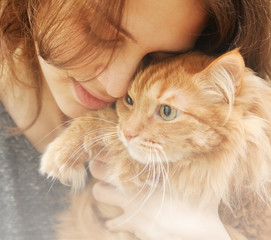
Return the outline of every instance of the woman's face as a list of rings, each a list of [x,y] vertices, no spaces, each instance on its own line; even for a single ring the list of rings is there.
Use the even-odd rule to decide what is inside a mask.
[[[107,59],[98,59],[90,64],[79,69],[74,70],[64,70],[58,69],[48,64],[41,58],[39,58],[43,73],[50,90],[47,94],[52,94],[58,106],[64,114],[70,117],[77,117],[82,115],[91,109],[99,109],[104,107],[126,93],[129,83],[142,59],[149,53],[158,54],[165,57],[170,53],[183,52],[193,48],[198,36],[203,29],[207,17],[200,0],[128,0],[122,21],[122,30],[120,34],[123,36],[123,41],[118,45],[116,55],[107,67]],[[90,76],[90,73],[97,77],[88,80],[86,76]]]

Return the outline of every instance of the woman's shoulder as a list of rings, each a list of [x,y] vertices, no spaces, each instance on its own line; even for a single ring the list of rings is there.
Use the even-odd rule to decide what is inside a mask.
[[[0,100],[0,136],[6,134],[8,130],[7,129],[8,125],[10,127],[13,127],[13,122],[5,108],[2,102]]]
[[[5,109],[1,101],[0,102],[0,116],[1,118],[3,113],[4,114],[6,110]]]

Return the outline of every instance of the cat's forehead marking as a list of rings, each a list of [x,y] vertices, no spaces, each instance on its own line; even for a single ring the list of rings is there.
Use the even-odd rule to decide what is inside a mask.
[[[172,88],[167,90],[166,90],[163,95],[159,98],[159,101],[162,103],[166,103],[181,110],[183,110],[187,109],[192,102],[192,100],[191,96],[184,91],[180,90],[182,89],[176,89]]]
[[[150,87],[149,91],[154,98],[159,99],[161,96],[161,83],[157,82],[155,83]]]
[[[176,87],[177,88],[172,87],[167,89],[164,89],[162,85],[158,83],[155,83],[151,88],[150,90],[152,97],[156,98],[159,102],[161,104],[168,104],[181,110],[183,110],[187,109],[192,102],[192,97],[187,93],[183,90]]]
[[[181,94],[181,92],[179,90],[175,89],[169,89],[165,91],[159,98],[160,101],[162,102],[171,101],[175,99],[176,99],[177,96]]]

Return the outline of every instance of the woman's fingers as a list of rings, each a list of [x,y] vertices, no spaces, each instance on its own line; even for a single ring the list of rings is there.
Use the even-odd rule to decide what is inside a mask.
[[[111,231],[124,231],[133,232],[133,228],[132,230],[130,223],[129,225],[129,219],[123,217],[123,215],[120,216],[115,218],[107,221],[105,224],[106,228]]]
[[[97,160],[93,160],[95,161],[90,161],[89,165],[89,169],[93,177],[97,179],[102,181],[106,181],[106,179],[108,168],[107,164]]]
[[[126,231],[136,234],[134,235],[140,239],[148,240],[149,239],[155,240],[168,239],[173,240],[173,238],[167,238],[170,234],[166,232],[166,237],[162,229],[160,227],[158,230],[154,227],[154,223],[150,222],[148,218],[143,218],[139,216],[134,215],[130,213],[131,214],[124,214],[120,216],[110,220],[106,221],[105,225],[109,231],[121,231],[125,232]]]
[[[110,159],[110,155],[106,151],[102,151],[97,154],[98,155],[92,156],[92,160],[89,161],[89,169],[93,177],[99,180],[104,181],[108,181],[108,163]]]
[[[127,196],[123,193],[119,191],[115,190],[117,189],[111,185],[101,182],[97,182],[99,183],[94,184],[93,189],[93,195],[96,200],[103,203],[120,207],[127,203]]]

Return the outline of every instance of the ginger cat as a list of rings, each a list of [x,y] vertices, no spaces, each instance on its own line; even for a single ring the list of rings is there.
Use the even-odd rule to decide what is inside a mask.
[[[266,240],[271,238],[270,232],[271,224],[269,201],[269,188],[271,169],[271,89],[268,83],[254,74],[250,69],[246,68],[243,59],[237,49],[216,58],[193,52],[152,64],[136,76],[129,89],[128,94],[116,102],[116,110],[112,106],[102,110],[92,111],[86,116],[74,120],[71,124],[55,141],[51,143],[42,158],[40,171],[50,177],[58,179],[65,184],[71,185],[73,189],[84,189],[87,175],[84,163],[88,160],[89,154],[95,162],[95,156],[106,150],[110,155],[110,172],[109,181],[118,187],[135,185],[139,187],[147,186],[151,189],[162,185],[166,177],[172,190],[180,199],[198,204],[216,199],[220,202],[220,216],[232,239]],[[102,220],[114,215],[115,209],[100,205],[93,199],[90,185],[73,198],[70,209],[62,215],[58,239],[138,239],[131,234],[115,234],[105,230]]]

